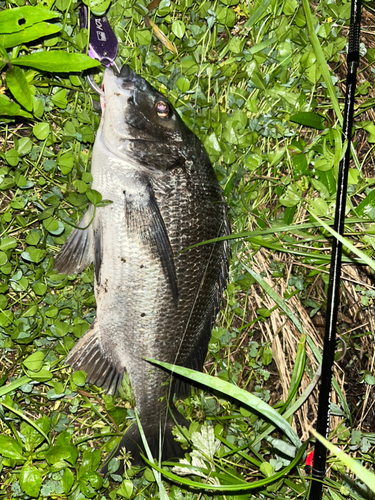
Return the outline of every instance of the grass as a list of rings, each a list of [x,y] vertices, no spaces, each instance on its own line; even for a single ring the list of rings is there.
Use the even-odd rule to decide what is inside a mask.
[[[346,1],[310,3],[304,0],[218,1],[164,0],[149,14],[143,1],[119,0],[110,5],[108,17],[119,40],[119,57],[168,96],[187,124],[204,142],[227,200],[233,229],[230,279],[212,337],[204,375],[192,374],[207,390],[199,389],[178,405],[191,422],[189,429],[176,432],[179,440],[192,442],[194,451],[178,469],[170,463],[157,473],[155,464],[140,470],[130,464],[121,478],[114,460],[110,466],[110,478],[103,479],[96,471],[134,414],[130,389],[125,383],[123,400],[110,397],[86,383],[83,371],[72,374],[64,362],[67,353],[95,318],[92,268],[78,276],[53,273],[53,258],[88,205],[106,203],[91,187],[90,158],[99,116],[92,107],[97,98],[89,89],[81,70],[94,63],[81,54],[87,46],[87,32],[78,27],[78,4],[68,0],[29,1],[36,16],[35,5],[49,10],[24,26],[18,22],[16,7],[23,7],[24,0],[0,2],[0,59],[2,83],[0,98],[0,344],[2,355],[0,377],[0,498],[139,499],[295,499],[305,496],[311,482],[304,455],[312,450],[310,431],[316,417],[318,367],[320,362],[338,165],[342,154],[341,129],[345,76],[345,49],[350,6]],[[363,16],[362,56],[357,94],[353,159],[350,172],[338,332],[349,351],[335,366],[330,440],[368,469],[374,467],[374,359],[372,310],[374,297],[373,270],[375,201],[372,157],[374,138],[373,94],[375,49],[371,45],[373,14],[368,3]],[[324,499],[373,499],[375,490],[372,478],[353,469],[348,461],[331,454],[324,489]],[[161,32],[156,38],[145,22],[146,14]],[[89,6],[98,12],[107,6],[94,1]],[[94,68],[94,78],[101,83],[101,68]],[[160,41],[162,32],[167,39],[167,46]]]

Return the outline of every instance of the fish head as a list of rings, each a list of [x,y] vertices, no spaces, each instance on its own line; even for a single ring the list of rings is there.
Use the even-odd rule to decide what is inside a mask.
[[[150,172],[165,173],[177,167],[183,166],[187,159],[192,160],[192,150],[197,154],[197,148],[201,150],[201,144],[195,135],[185,125],[167,98],[150,85],[147,81],[132,71],[128,66],[124,65],[118,75],[110,68],[106,69],[103,82],[104,94],[102,101],[103,114],[100,128],[101,138],[106,148],[114,155],[121,159],[135,163]]]

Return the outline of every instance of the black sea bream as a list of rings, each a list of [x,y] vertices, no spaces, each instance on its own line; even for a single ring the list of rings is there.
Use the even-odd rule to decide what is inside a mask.
[[[79,273],[93,262],[94,267],[97,316],[94,323],[69,354],[67,362],[75,370],[86,370],[88,382],[102,388],[112,395],[116,393],[126,370],[129,376],[143,428],[153,454],[158,458],[161,441],[163,459],[181,455],[182,451],[173,439],[171,429],[175,425],[167,409],[167,399],[179,423],[186,423],[172,403],[172,396],[185,397],[190,387],[175,377],[170,381],[170,375],[142,359],[146,357],[195,369],[202,370],[212,327],[227,275],[228,250],[227,243],[222,241],[204,245],[179,253],[191,245],[228,234],[229,227],[221,189],[202,143],[185,125],[167,99],[142,78],[123,65],[119,76],[107,68],[104,78],[103,116],[96,137],[92,159],[93,188],[114,203],[97,209],[92,222],[93,208],[89,209],[80,223],[81,229],[75,229],[55,259],[55,270],[64,273]],[[142,443],[135,423],[123,437],[120,445],[131,451],[136,463],[140,463],[139,447]]]

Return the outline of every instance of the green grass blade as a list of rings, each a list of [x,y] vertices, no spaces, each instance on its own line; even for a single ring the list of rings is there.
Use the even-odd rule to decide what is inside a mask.
[[[148,361],[187,378],[218,391],[250,407],[251,409],[256,411],[269,420],[282,430],[294,445],[298,448],[302,445],[297,435],[290,425],[277,411],[260,399],[246,391],[230,383],[215,377],[183,367],[158,361],[148,358],[143,358]]]
[[[302,325],[299,320],[286,305],[284,300],[280,298],[270,285],[260,276],[252,270],[249,267],[242,263],[243,266],[246,270],[257,282],[262,288],[274,301],[285,313],[287,316],[293,323],[301,333],[305,333]]]
[[[309,34],[309,38],[313,48],[315,55],[320,66],[319,69],[321,70],[324,81],[326,85],[333,107],[335,111],[341,125],[343,120],[339,104],[328,67],[327,62],[324,55],[322,47],[314,30],[313,21],[313,17],[311,13],[310,6],[308,0],[302,0],[302,5],[303,7]]]
[[[11,392],[28,383],[33,379],[27,376],[23,376],[18,379],[5,386],[0,389],[0,397],[1,397]]]
[[[9,405],[8,405],[3,401],[1,401],[0,404],[6,408],[8,410],[17,415],[23,420],[25,421],[44,437],[49,445],[50,445],[50,441],[48,437],[42,429],[34,422],[21,412]]]
[[[309,211],[310,214],[328,231],[337,239],[350,250],[355,254],[365,263],[372,269],[375,270],[375,261],[369,257],[363,252],[357,248],[346,238],[342,236],[338,233],[322,220],[315,214],[313,212]]]
[[[289,247],[287,247],[277,244],[271,243],[267,241],[262,238],[256,237],[258,238],[253,237],[248,239],[251,243],[279,252],[291,254],[306,258],[312,260],[320,261],[320,263],[327,262],[331,262],[331,256],[323,253],[321,254],[304,252],[299,250],[294,250]],[[359,260],[350,258],[346,256],[342,256],[342,262],[349,263],[363,264],[366,262],[363,260]]]
[[[339,448],[331,443],[313,429],[311,429],[311,433],[332,453],[341,461],[364,483],[375,493],[375,474],[371,472],[362,466],[358,461],[354,459],[349,456]]]
[[[214,485],[206,484],[190,480],[176,475],[160,467],[145,459],[146,463],[151,467],[154,468],[166,477],[174,481],[184,485],[202,490],[219,491],[233,491],[231,492],[245,491],[260,488],[268,485],[280,479],[284,476],[298,464],[302,458],[309,442],[307,440],[299,449],[295,458],[291,461],[289,465],[269,478],[262,479],[258,481],[254,481],[250,483],[246,483],[240,482],[239,484],[221,485]],[[167,462],[166,465],[171,466],[176,464]]]
[[[153,458],[145,435],[139,418],[137,410],[135,412],[135,416],[140,433],[142,440],[146,453],[151,465],[153,462]],[[159,489],[159,492],[161,500],[168,500],[168,496],[161,480],[161,476],[159,472],[153,468],[152,470],[157,484]]]

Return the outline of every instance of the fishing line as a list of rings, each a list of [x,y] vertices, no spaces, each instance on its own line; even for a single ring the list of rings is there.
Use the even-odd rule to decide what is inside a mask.
[[[330,405],[332,385],[332,379],[336,338],[336,328],[339,298],[342,252],[342,243],[333,237],[329,284],[327,296],[328,297],[325,330],[318,412],[316,431],[327,439],[330,428]],[[347,60],[348,70],[346,84],[346,91],[342,135],[342,142],[347,141],[346,153],[340,163],[339,167],[334,230],[342,236],[344,232],[345,210],[347,191],[347,183],[349,168],[352,131],[354,111],[354,101],[357,70],[359,63],[361,0],[352,0],[351,7],[351,16]],[[317,440],[315,446],[311,486],[308,500],[321,500],[323,481],[325,477],[327,450],[323,444]]]
[[[216,240],[213,244],[209,259],[205,268],[203,271],[203,275],[195,296],[186,324],[175,358],[173,364],[174,365],[176,364],[179,355],[192,317],[194,309],[200,293],[203,287],[204,281],[207,275],[207,271],[209,266],[210,265],[217,241]],[[168,393],[167,398],[167,402],[170,401],[172,388],[172,383],[174,371],[172,367],[171,374],[169,380]],[[167,403],[164,422],[163,437],[163,442],[164,444],[165,433],[166,435],[167,420],[169,408]],[[222,231],[225,221],[222,221],[218,230],[217,238]],[[228,247],[227,241],[224,245]]]

